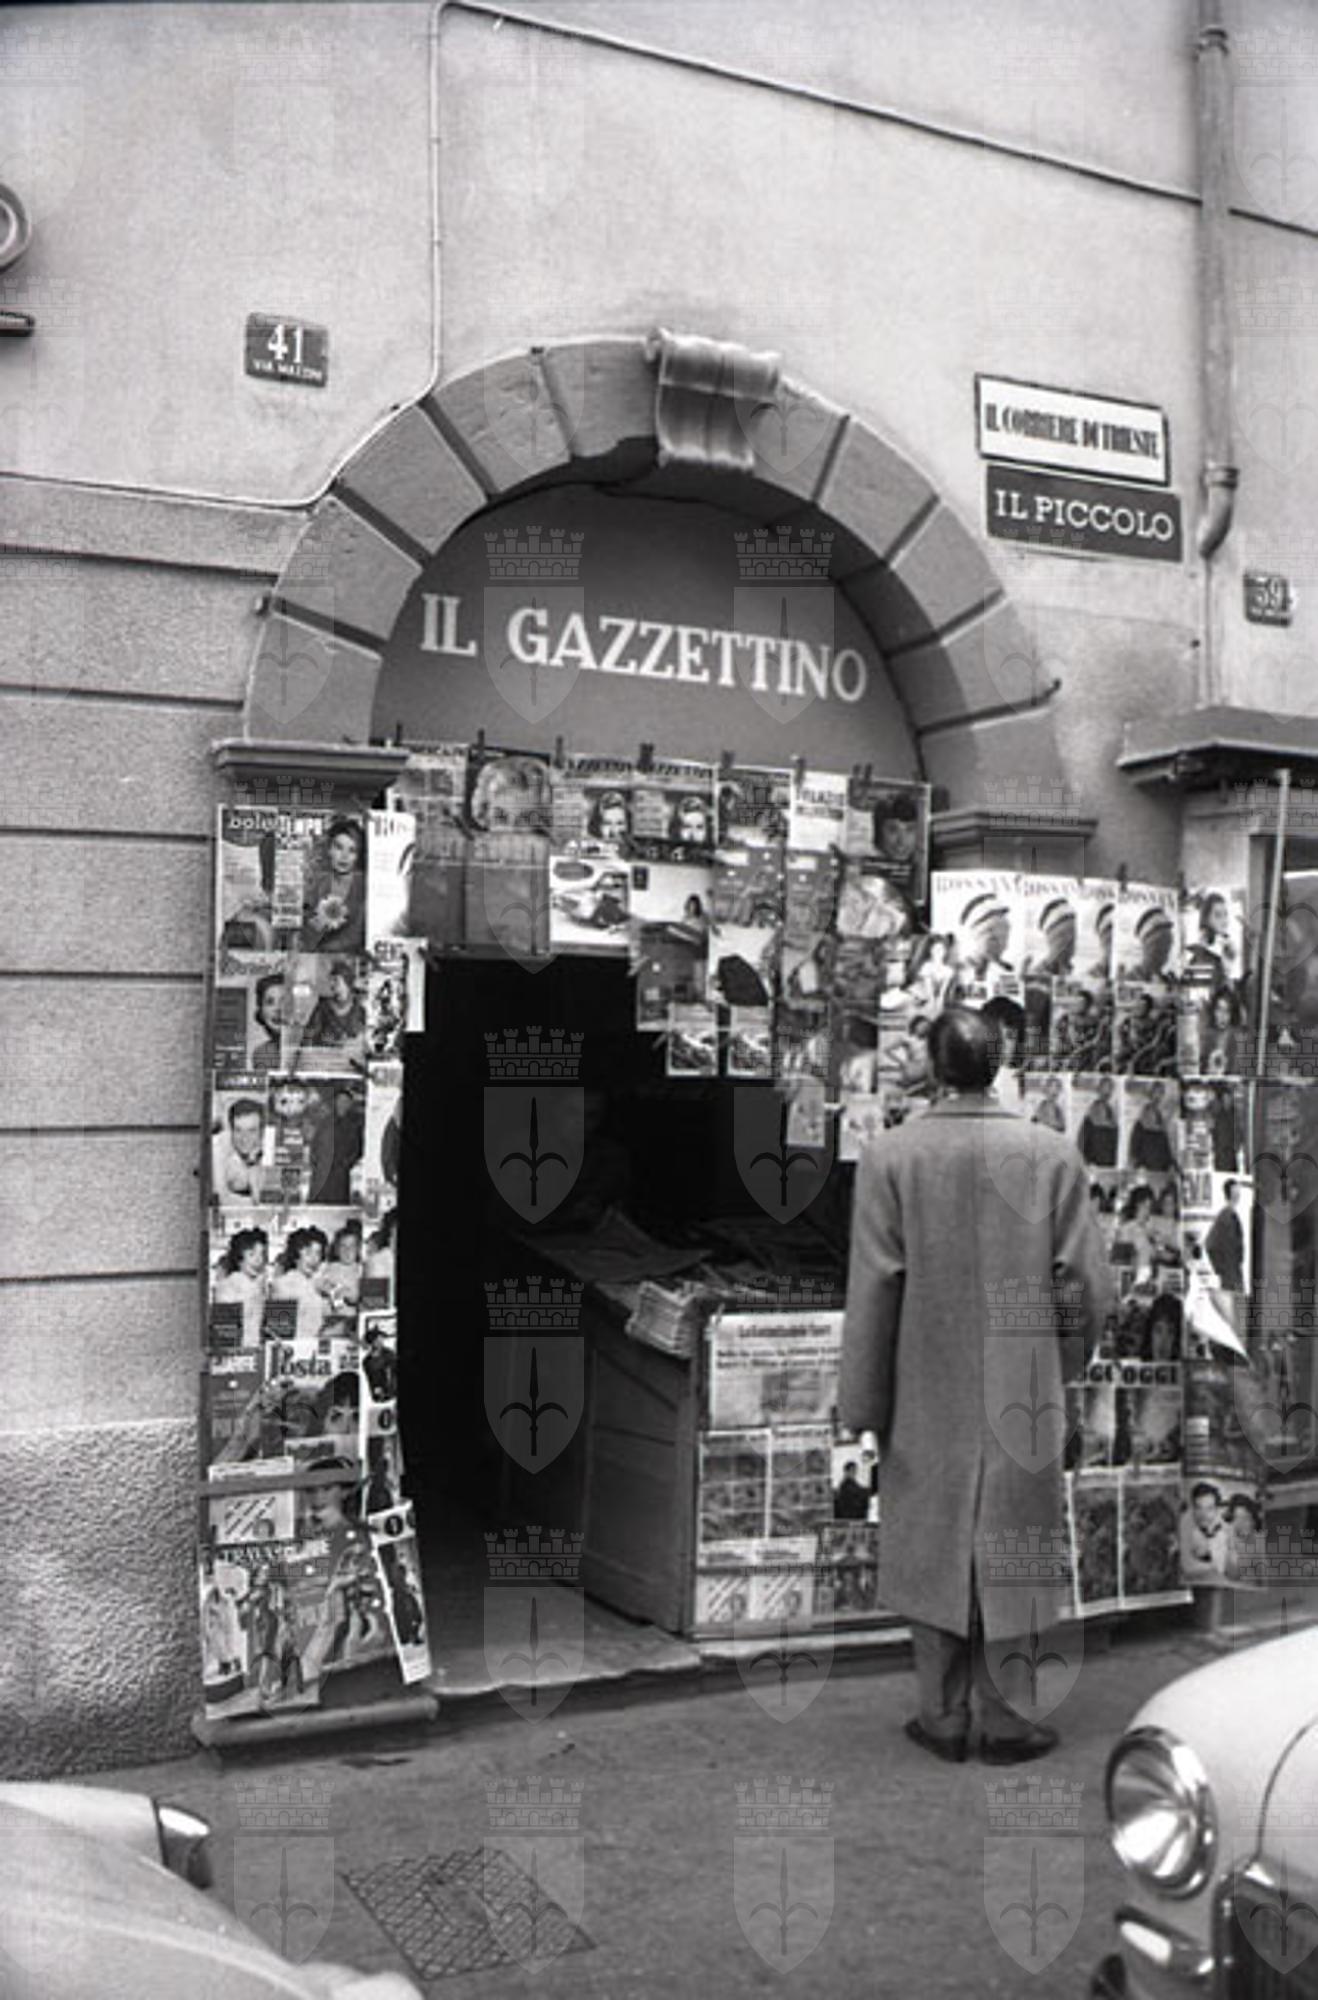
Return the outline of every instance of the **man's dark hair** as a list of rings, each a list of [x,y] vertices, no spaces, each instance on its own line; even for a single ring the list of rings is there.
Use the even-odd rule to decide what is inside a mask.
[[[918,821],[919,807],[916,799],[910,794],[902,793],[884,796],[875,802],[874,817],[876,827],[885,820],[892,819],[910,822]]]
[[[231,1131],[235,1126],[238,1118],[255,1114],[264,1122],[266,1113],[264,1104],[251,1097],[242,1097],[230,1105],[228,1112],[228,1121]]]
[[[1237,1190],[1238,1184],[1237,1179],[1231,1178],[1224,1180],[1223,1189],[1224,1196],[1229,1197],[1233,1191]]]
[[[1192,1503],[1203,1497],[1210,1497],[1220,1506],[1222,1502],[1222,1496],[1219,1488],[1215,1485],[1205,1481],[1200,1481],[1192,1488],[1191,1495]]]
[[[995,1070],[1002,1066],[1004,1051],[1003,1047],[1004,1035],[1009,1033],[1014,1039],[1016,1049],[1020,1051],[1026,1038],[1027,1020],[1024,1008],[1017,1002],[1003,995],[993,995],[979,1011],[979,1017],[987,1026],[993,1041]]]
[[[981,1091],[989,1089],[999,1066],[1000,1033],[975,1010],[954,1006],[941,1013],[930,1028],[928,1044],[934,1075],[939,1083],[954,1090]]]

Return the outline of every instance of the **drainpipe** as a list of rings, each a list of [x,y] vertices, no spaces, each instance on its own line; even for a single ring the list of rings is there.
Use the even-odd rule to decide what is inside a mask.
[[[1209,706],[1222,700],[1213,616],[1212,559],[1231,528],[1239,471],[1233,461],[1230,396],[1232,359],[1227,274],[1229,86],[1229,43],[1220,0],[1199,0],[1197,68],[1201,211],[1199,268],[1202,346],[1202,412],[1203,426],[1202,505],[1195,542],[1201,562],[1200,664],[1196,705]]]

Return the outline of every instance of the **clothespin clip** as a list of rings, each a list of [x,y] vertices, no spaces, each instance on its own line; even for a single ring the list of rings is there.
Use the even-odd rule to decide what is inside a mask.
[[[654,757],[654,745],[650,742],[642,742],[639,747],[637,762],[637,769],[642,772],[648,772],[653,769]]]
[[[485,747],[485,733],[482,726],[477,732],[473,747],[478,754],[483,754]]]
[[[1183,904],[1188,898],[1189,893],[1184,870],[1179,870],[1177,877],[1177,885],[1178,901]]]
[[[393,742],[395,747],[403,747],[403,724],[401,719],[396,720]]]
[[[719,768],[721,775],[726,776],[734,768],[735,760],[734,753],[730,750],[725,748],[720,751]]]
[[[797,756],[792,762],[792,768],[794,783],[798,788],[804,784],[806,771],[806,760],[804,756]]]
[[[1127,892],[1129,884],[1129,866],[1124,861],[1118,865],[1116,876],[1119,893],[1123,895]]]
[[[564,739],[562,735],[558,735],[555,740],[553,755],[553,765],[556,770],[563,770],[566,760],[565,756]]]

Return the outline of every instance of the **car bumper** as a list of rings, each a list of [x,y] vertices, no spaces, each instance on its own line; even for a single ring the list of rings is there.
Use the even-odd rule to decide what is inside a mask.
[[[1208,2000],[1214,1991],[1214,1953],[1185,1934],[1131,1907],[1117,1911],[1116,1922],[1123,1949],[1108,1955],[1092,1973],[1089,2000]]]

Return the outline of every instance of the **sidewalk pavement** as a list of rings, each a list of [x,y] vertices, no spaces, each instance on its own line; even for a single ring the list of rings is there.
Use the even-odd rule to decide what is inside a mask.
[[[630,1700],[572,1697],[534,1721],[508,1709],[417,1732],[348,1738],[221,1765],[210,1755],[104,1774],[92,1781],[141,1788],[201,1811],[215,1827],[219,1889],[261,1933],[293,1957],[326,1956],[368,1969],[404,1969],[437,2000],[474,2000],[533,1991],[551,2000],[657,2000],[657,1996],[759,1995],[770,1989],[848,1996],[1085,1996],[1091,1967],[1112,1945],[1111,1911],[1131,1886],[1109,1852],[1101,1787],[1109,1747],[1134,1710],[1160,1685],[1215,1656],[1212,1644],[1189,1633],[1144,1631],[1091,1651],[1054,1721],[1063,1733],[1059,1751],[1015,1772],[942,1764],[908,1742],[901,1727],[913,1704],[908,1672],[834,1669],[804,1712],[778,1720],[776,1687],[752,1692],[736,1677],[652,1686]],[[1083,1909],[1066,1949],[1044,1966],[1052,1917],[1043,1924],[1036,1970],[1022,1929],[1014,1956],[997,1938],[985,1912],[986,1785],[1023,1774],[1080,1786]],[[738,1786],[779,1780],[830,1792],[826,1827],[796,1837],[786,1901],[800,1904],[780,1929],[780,1848],[737,1827]],[[533,1781],[577,1803],[579,1822],[526,1846],[492,1826],[488,1787]],[[533,1870],[541,1888],[578,1922],[582,1936],[550,1909],[535,1933],[487,1914]],[[291,1785],[328,1824],[282,1836],[263,1829],[261,1813],[289,1799]],[[507,1955],[498,1939],[517,1952],[541,1952],[530,1967]],[[1067,1893],[1067,1923],[1079,1896]]]

